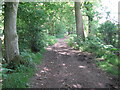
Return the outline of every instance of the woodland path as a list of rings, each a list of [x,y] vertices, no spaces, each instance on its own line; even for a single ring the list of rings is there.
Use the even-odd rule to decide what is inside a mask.
[[[33,88],[114,88],[115,81],[113,84],[112,78],[111,78],[103,71],[96,66],[95,62],[94,57],[91,53],[85,52],[81,52],[77,50],[72,49],[71,47],[67,46],[66,38],[62,38],[64,39],[58,39],[58,42],[54,45],[47,48],[46,47],[47,52],[44,55],[44,57],[41,64],[37,66],[38,70],[34,76],[30,80],[30,86]]]

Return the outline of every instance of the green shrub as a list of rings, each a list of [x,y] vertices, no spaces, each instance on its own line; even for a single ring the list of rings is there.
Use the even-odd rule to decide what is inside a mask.
[[[21,52],[21,56],[23,57],[25,61],[23,61],[27,63],[25,64],[21,64],[17,65],[17,67],[13,70],[14,69],[9,69],[5,67],[9,65],[8,64],[4,64],[2,68],[3,83],[1,84],[3,84],[3,88],[26,88],[30,86],[28,85],[27,85],[29,78],[32,77],[35,72],[37,68],[35,67],[37,63],[38,64],[41,63],[42,54],[40,54],[46,51],[43,49],[42,48],[42,52],[36,53],[36,54],[29,51],[24,50],[24,52]]]
[[[27,70],[26,72],[22,70],[22,69],[25,69],[25,67],[23,68],[23,67],[20,69],[19,67],[19,71],[23,71],[21,72],[14,73],[8,74],[5,75],[7,76],[2,78],[4,78],[2,88],[26,88],[26,85],[29,79],[33,74],[32,68],[27,68],[28,71],[29,69],[29,73]],[[31,70],[32,71],[30,71],[30,70]],[[8,84],[8,82],[9,82],[9,83]]]
[[[62,22],[57,22],[56,20],[55,25],[55,34],[57,38],[63,38],[64,36],[65,31],[66,33],[66,28],[65,30],[66,27],[64,23]]]
[[[45,40],[44,41],[46,45],[46,47],[50,45],[52,45],[56,43],[57,41],[56,37],[55,36],[51,36],[46,34],[45,36]]]
[[[110,44],[114,46],[117,46],[117,39],[118,41],[117,35],[118,37],[117,32],[117,25],[114,23],[108,20],[107,21],[100,25],[99,29],[98,27],[99,32],[99,36],[98,34],[99,38],[101,38],[106,44]]]
[[[96,56],[96,58],[99,58],[103,59],[104,61],[101,63],[102,62],[97,59],[97,62],[100,62],[98,65],[102,68],[108,72],[112,73],[111,72],[113,71],[112,75],[113,74],[120,74],[118,73],[117,73],[117,69],[115,73],[115,68],[111,68],[114,67],[120,67],[120,64],[118,56],[113,52],[117,52],[120,51],[120,50],[111,45],[107,45],[101,40],[97,37],[95,36],[91,36],[87,37],[85,41],[83,42],[79,37],[79,39],[75,36],[71,36],[68,41],[68,45],[76,49],[80,49],[80,50],[94,53]]]

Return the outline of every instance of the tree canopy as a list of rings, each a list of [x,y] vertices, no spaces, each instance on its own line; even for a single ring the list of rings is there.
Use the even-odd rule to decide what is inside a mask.
[[[36,64],[41,63],[42,57],[44,57],[43,53],[47,52],[49,58],[50,51],[45,48],[50,47],[52,47],[53,51],[51,52],[53,53],[55,47],[56,53],[60,54],[59,48],[60,50],[62,46],[63,51],[65,47],[66,51],[69,49],[68,47],[78,51],[91,53],[95,55],[96,66],[97,65],[108,72],[112,73],[115,75],[120,75],[120,73],[116,72],[116,68],[120,68],[120,64],[118,59],[120,56],[120,35],[119,33],[120,31],[118,27],[118,23],[115,23],[108,19],[110,12],[107,12],[107,14],[106,21],[101,24],[99,22],[102,17],[100,15],[101,13],[96,9],[101,6],[101,0],[83,0],[80,2],[18,2],[4,2],[0,7],[0,42],[1,40],[0,47],[0,57],[2,57],[3,71],[3,87],[5,88],[14,87],[14,89],[16,84],[17,86],[15,87],[25,87],[29,77],[34,74],[34,71],[36,67]],[[12,83],[8,84],[9,78]],[[59,43],[61,46],[57,48],[57,44],[59,46]],[[92,63],[92,61],[90,61],[86,63]],[[82,54],[81,56],[86,57],[86,56]],[[26,73],[28,70],[29,74]],[[15,78],[19,77],[18,80]],[[66,40],[63,42],[64,38]],[[51,60],[55,58],[50,58]],[[67,55],[70,57],[72,56]],[[66,45],[66,47],[63,46]],[[65,66],[65,64],[62,65]],[[77,54],[76,55],[79,57]],[[59,59],[54,59],[57,60]],[[17,72],[18,74],[15,73]]]

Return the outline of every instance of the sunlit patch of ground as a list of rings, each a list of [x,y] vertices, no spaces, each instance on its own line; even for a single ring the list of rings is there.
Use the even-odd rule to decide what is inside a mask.
[[[68,38],[62,38],[64,39],[59,39],[57,43],[54,45],[47,48],[46,47],[47,52],[45,54],[43,59],[43,63],[40,65],[38,65],[38,71],[32,79],[31,77],[31,84],[30,82],[31,87],[36,88],[107,88],[112,87],[110,86],[114,84],[113,83],[108,75],[104,72],[99,69],[94,62],[94,58],[92,54],[87,52],[82,52],[78,50],[74,50],[73,48],[69,47],[68,46],[66,40]]]

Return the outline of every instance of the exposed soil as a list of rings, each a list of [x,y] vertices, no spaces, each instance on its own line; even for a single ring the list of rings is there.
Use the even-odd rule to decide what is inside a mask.
[[[30,80],[30,86],[33,88],[114,88],[118,87],[115,82],[115,80],[113,83],[113,79],[106,73],[99,68],[97,66],[95,63],[94,56],[93,54],[86,52],[81,52],[77,50],[72,49],[71,47],[67,46],[66,38],[62,38],[64,39],[58,39],[58,43],[52,46],[48,46],[50,47],[46,48],[47,52],[44,55],[44,57],[41,64],[37,66],[38,70],[34,76]]]

